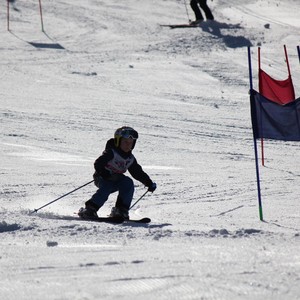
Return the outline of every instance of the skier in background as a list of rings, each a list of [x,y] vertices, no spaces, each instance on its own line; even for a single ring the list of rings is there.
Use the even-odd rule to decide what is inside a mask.
[[[192,25],[197,25],[201,23],[204,19],[202,14],[200,10],[201,7],[204,12],[207,20],[214,20],[214,16],[213,16],[211,11],[207,4],[207,0],[191,0],[190,3],[190,5],[195,15],[195,21],[191,22]],[[200,7],[199,9],[199,6],[200,4]]]
[[[94,166],[95,167],[94,180],[95,184],[98,188],[95,194],[85,204],[85,208],[81,208],[78,213],[79,216],[84,219],[94,219],[98,218],[97,212],[104,204],[107,200],[110,194],[118,191],[117,201],[111,212],[110,217],[128,220],[130,216],[128,212],[130,207],[134,192],[134,184],[132,179],[123,174],[128,170],[132,177],[144,184],[150,192],[154,192],[156,185],[143,170],[132,153],[138,138],[138,132],[130,127],[124,126],[116,130],[113,138],[109,139],[106,144],[106,148],[100,157],[95,161]]]

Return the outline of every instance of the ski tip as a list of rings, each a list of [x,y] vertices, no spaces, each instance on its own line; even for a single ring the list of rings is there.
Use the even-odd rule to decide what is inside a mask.
[[[151,221],[151,219],[147,217],[146,217],[142,219],[144,223],[150,223]]]
[[[137,219],[130,219],[126,222],[142,223],[144,224],[146,223],[150,223],[151,221],[151,219],[147,217],[143,217],[145,218]]]

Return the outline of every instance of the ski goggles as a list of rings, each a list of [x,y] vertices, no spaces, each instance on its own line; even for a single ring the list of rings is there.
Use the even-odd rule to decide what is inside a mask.
[[[123,130],[122,130],[120,134],[123,138],[127,138],[138,139],[138,132],[134,130],[130,129],[125,129]]]

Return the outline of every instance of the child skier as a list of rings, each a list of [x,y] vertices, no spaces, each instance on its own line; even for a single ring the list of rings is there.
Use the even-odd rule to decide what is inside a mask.
[[[78,215],[84,219],[97,219],[97,212],[104,204],[107,200],[110,194],[118,191],[117,201],[111,212],[110,217],[128,220],[130,216],[128,212],[130,207],[134,192],[134,187],[133,180],[129,177],[123,174],[128,170],[132,177],[148,187],[148,191],[152,192],[156,189],[156,185],[144,171],[137,161],[132,153],[139,133],[130,127],[124,126],[116,130],[113,138],[108,140],[104,151],[100,157],[94,163],[95,170],[94,177],[94,182],[98,189],[94,195],[85,204],[85,208],[80,208]]]

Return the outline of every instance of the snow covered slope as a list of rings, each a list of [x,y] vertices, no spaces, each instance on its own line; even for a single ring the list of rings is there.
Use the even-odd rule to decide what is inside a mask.
[[[263,68],[278,80],[288,77],[282,45],[287,46],[296,95],[300,95],[300,68],[296,47],[299,43],[299,0],[207,1],[217,21],[203,23],[202,28],[170,29],[159,25],[189,22],[194,16],[189,6],[186,14],[185,1],[133,0],[124,1],[108,0],[70,0],[42,1],[44,33],[41,29],[38,1],[18,0],[15,5],[20,11],[10,10],[10,33],[7,29],[5,1],[0,4],[0,93],[1,113],[0,268],[0,299],[180,299],[298,299],[300,294],[300,263],[299,143],[266,141],[265,145],[266,167],[261,168],[261,176],[264,222],[259,221],[254,157],[248,94],[249,86],[247,46],[252,46],[254,84],[257,88],[257,47],[261,46]],[[132,125],[140,134],[135,151],[136,158],[159,187],[154,193],[146,196],[131,212],[132,217],[149,216],[153,221],[148,225],[130,224],[114,225],[79,221],[74,214],[97,189],[91,184],[31,215],[32,210],[92,180],[94,162],[115,130],[122,125]],[[115,201],[114,194],[98,213],[104,216],[108,214]],[[136,181],[135,201],[146,189]]]

